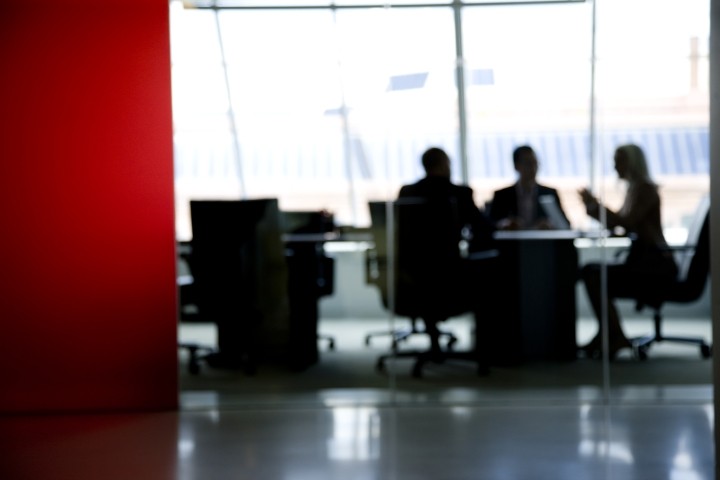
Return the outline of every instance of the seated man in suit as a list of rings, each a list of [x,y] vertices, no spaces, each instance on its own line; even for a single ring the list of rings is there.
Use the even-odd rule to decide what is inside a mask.
[[[422,156],[422,163],[426,176],[414,184],[406,185],[400,189],[398,200],[419,199],[431,205],[452,205],[452,219],[443,217],[432,220],[434,225],[422,225],[422,236],[436,238],[443,237],[450,242],[430,242],[436,245],[448,245],[450,250],[455,249],[455,253],[435,252],[423,256],[422,264],[410,266],[412,271],[419,272],[420,277],[429,281],[427,295],[420,294],[420,299],[415,294],[416,301],[431,306],[424,311],[433,311],[436,303],[433,298],[447,301],[452,298],[469,305],[472,298],[477,297],[477,290],[470,284],[472,280],[466,273],[461,265],[459,252],[456,248],[461,239],[468,239],[470,251],[486,250],[492,247],[494,229],[492,223],[476,205],[473,199],[473,192],[470,187],[458,185],[451,182],[450,160],[446,152],[439,148],[429,148]],[[435,319],[432,315],[422,317],[431,340],[431,351],[439,356],[440,350],[437,322],[445,319],[439,313]],[[467,291],[468,295],[459,293]],[[438,232],[438,228],[445,230]]]
[[[557,191],[552,188],[538,184],[536,180],[538,165],[536,154],[530,146],[525,145],[516,148],[513,153],[513,160],[515,169],[518,173],[518,180],[514,185],[498,190],[494,194],[490,210],[490,216],[498,229],[505,230],[526,230],[563,228],[559,225],[554,225],[548,217],[540,202],[540,198],[547,196],[554,200],[567,226],[567,218],[560,205],[560,201]]]
[[[430,200],[438,199],[442,200],[453,199],[457,206],[458,221],[462,227],[468,227],[472,238],[470,250],[483,250],[491,247],[494,228],[490,220],[476,205],[473,198],[473,190],[468,186],[457,185],[451,182],[450,158],[445,151],[437,147],[433,147],[424,152],[421,159],[426,176],[415,183],[401,187],[398,198],[411,197],[418,197]]]

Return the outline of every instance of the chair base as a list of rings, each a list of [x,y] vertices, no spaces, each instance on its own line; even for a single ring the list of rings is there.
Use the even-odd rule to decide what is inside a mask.
[[[699,347],[701,357],[705,359],[710,358],[712,354],[711,348],[704,339],[697,337],[683,337],[654,335],[645,335],[647,336],[638,337],[631,339],[633,350],[637,357],[642,360],[647,359],[647,353],[649,349],[653,344],[663,342],[683,343],[684,344],[695,345]]]
[[[365,345],[369,346],[372,338],[379,336],[390,336],[392,339],[392,344],[391,348],[395,351],[398,347],[400,342],[405,341],[413,335],[429,335],[425,330],[420,330],[413,328],[407,328],[405,329],[397,329],[385,331],[373,332],[366,335],[365,340]],[[446,337],[447,339],[447,345],[450,349],[458,340],[456,336],[450,332],[440,330],[439,334],[441,338]]]
[[[200,373],[200,362],[205,362],[209,366],[213,368],[226,369],[243,369],[246,374],[253,375],[257,370],[257,366],[255,362],[249,355],[244,355],[241,359],[234,356],[223,355],[220,351],[213,347],[196,343],[186,342],[180,342],[177,347],[188,351],[190,357],[188,361],[188,372],[192,375],[196,375]],[[318,341],[328,341],[328,350],[332,351],[335,350],[335,338],[329,335],[319,334],[317,336]]]
[[[188,363],[188,372],[193,375],[199,374],[200,370],[200,361],[205,360],[210,356],[217,353],[215,348],[194,343],[179,343],[178,347],[187,350],[190,356]]]
[[[417,358],[413,366],[411,374],[415,378],[422,378],[422,367],[428,363],[442,363],[449,360],[458,360],[476,363],[476,372],[478,376],[484,376],[489,374],[489,368],[487,362],[484,362],[479,359],[476,351],[447,351],[441,353],[439,357],[431,352],[422,352]]]
[[[328,350],[332,350],[331,351],[335,350],[335,339],[333,336],[324,334],[318,334],[317,337],[318,341],[327,341],[328,345]]]
[[[200,362],[205,362],[210,368],[237,370],[242,369],[246,375],[254,375],[257,371],[257,365],[254,358],[249,355],[228,355],[212,347],[195,343],[179,343],[178,347],[187,350],[190,356],[188,363],[188,372],[192,375],[196,375],[200,373]]]
[[[421,351],[409,351],[395,352],[383,355],[378,358],[376,365],[376,369],[380,372],[385,372],[385,364],[388,359],[397,358],[415,358],[411,373],[412,377],[417,378],[422,378],[422,368],[428,363],[435,363],[439,364],[451,360],[460,360],[475,363],[477,366],[477,374],[481,376],[489,374],[489,368],[487,362],[482,362],[476,351],[462,351],[446,350],[439,352],[434,352],[427,350]]]

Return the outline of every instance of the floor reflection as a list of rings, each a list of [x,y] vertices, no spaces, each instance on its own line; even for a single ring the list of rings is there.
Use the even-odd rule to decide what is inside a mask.
[[[132,415],[98,415],[19,417],[0,417],[0,429],[3,452],[0,462],[0,479],[116,479],[138,478],[169,479],[383,479],[573,479],[711,480],[714,470],[711,403],[623,405],[590,404],[545,406],[528,404],[504,406],[453,405],[339,406],[286,409],[215,409]]]

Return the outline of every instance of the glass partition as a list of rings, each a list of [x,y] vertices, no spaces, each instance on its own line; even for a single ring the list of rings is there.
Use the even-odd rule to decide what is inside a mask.
[[[596,192],[612,210],[633,211],[623,204],[626,198],[633,198],[630,183],[619,179],[622,172],[615,169],[614,152],[620,145],[635,144],[644,152],[650,178],[656,183],[660,201],[660,220],[665,240],[673,248],[697,243],[709,192],[709,150],[708,136],[709,114],[709,2],[705,0],[656,2],[637,0],[630,2],[604,0],[597,3],[596,91],[597,95]],[[711,366],[706,357],[711,337],[710,307],[706,272],[695,298],[681,303],[669,303],[662,306],[658,333],[665,338],[690,338],[708,343],[677,342],[672,340],[653,342],[648,349],[636,350],[635,356],[626,348],[610,366],[613,400],[641,402],[662,399],[711,400]],[[623,299],[615,302],[627,337],[637,341],[655,333],[652,302]],[[628,240],[620,230],[621,237],[608,239],[604,258],[611,262],[627,262]],[[674,250],[674,259],[680,270],[679,279],[685,280],[694,250]],[[587,249],[586,256],[598,255],[597,250]],[[676,368],[685,373],[677,376],[671,374]],[[685,287],[676,284],[671,290],[678,291]],[[651,14],[653,21],[639,20]],[[666,295],[659,291],[660,300]]]
[[[189,405],[230,394],[238,406],[256,402],[361,403],[432,401],[437,403],[643,401],[663,396],[710,396],[710,363],[693,347],[661,343],[649,349],[643,362],[629,348],[616,359],[575,358],[575,346],[587,344],[601,330],[577,271],[587,263],[606,264],[631,243],[627,236],[605,236],[604,222],[588,215],[577,190],[587,187],[612,210],[621,207],[625,192],[613,169],[613,150],[623,143],[636,143],[644,149],[652,177],[660,186],[664,235],[671,246],[685,242],[697,206],[708,191],[708,1],[599,0],[595,2],[530,2],[526,5],[483,5],[479,2],[397,2],[368,7],[366,2],[277,2],[230,2],[186,8],[179,2],[171,2],[175,135],[177,240],[191,240],[190,200],[277,199],[279,211],[285,212],[283,236],[287,250],[311,248],[333,272],[317,301],[319,362],[297,373],[274,365],[252,377],[209,369],[198,376],[182,375]],[[451,180],[472,186],[476,205],[490,210],[494,192],[516,181],[512,150],[530,144],[539,160],[538,183],[555,188],[571,228],[528,238],[506,234],[499,252],[512,259],[502,283],[514,296],[503,297],[499,310],[483,315],[479,328],[471,314],[456,315],[441,325],[456,335],[455,350],[471,350],[478,328],[488,329],[489,351],[494,351],[489,376],[479,377],[472,364],[430,363],[420,379],[413,376],[413,359],[390,359],[383,371],[376,370],[378,356],[389,353],[394,343],[400,351],[428,348],[427,335],[418,334],[401,341],[398,330],[412,327],[409,317],[393,314],[395,200],[400,187],[424,177],[420,155],[432,145],[444,149],[451,159]],[[693,304],[664,308],[666,331],[710,338],[709,301],[706,291]],[[653,330],[651,310],[636,312],[634,302],[622,300],[619,304],[626,333],[633,338]],[[212,324],[180,323],[181,338],[213,344],[216,333]],[[312,232],[290,219],[325,219]],[[320,240],[289,234],[324,234]]]

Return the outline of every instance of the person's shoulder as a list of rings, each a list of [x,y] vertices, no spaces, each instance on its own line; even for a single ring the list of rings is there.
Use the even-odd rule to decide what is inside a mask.
[[[514,184],[495,190],[494,192],[494,196],[497,197],[501,197],[505,195],[514,194],[515,190],[515,184]]]
[[[659,197],[658,185],[650,181],[644,181],[636,184],[634,190],[638,196],[647,197]]]
[[[416,194],[419,187],[420,182],[416,182],[414,183],[401,186],[400,190],[399,191],[399,196],[412,196]]]
[[[468,186],[469,185],[456,184],[452,184],[452,189],[461,194],[472,194],[473,192],[472,187]]]
[[[538,184],[538,193],[542,195],[543,194],[553,194],[557,195],[557,189],[549,186],[545,185]]]

